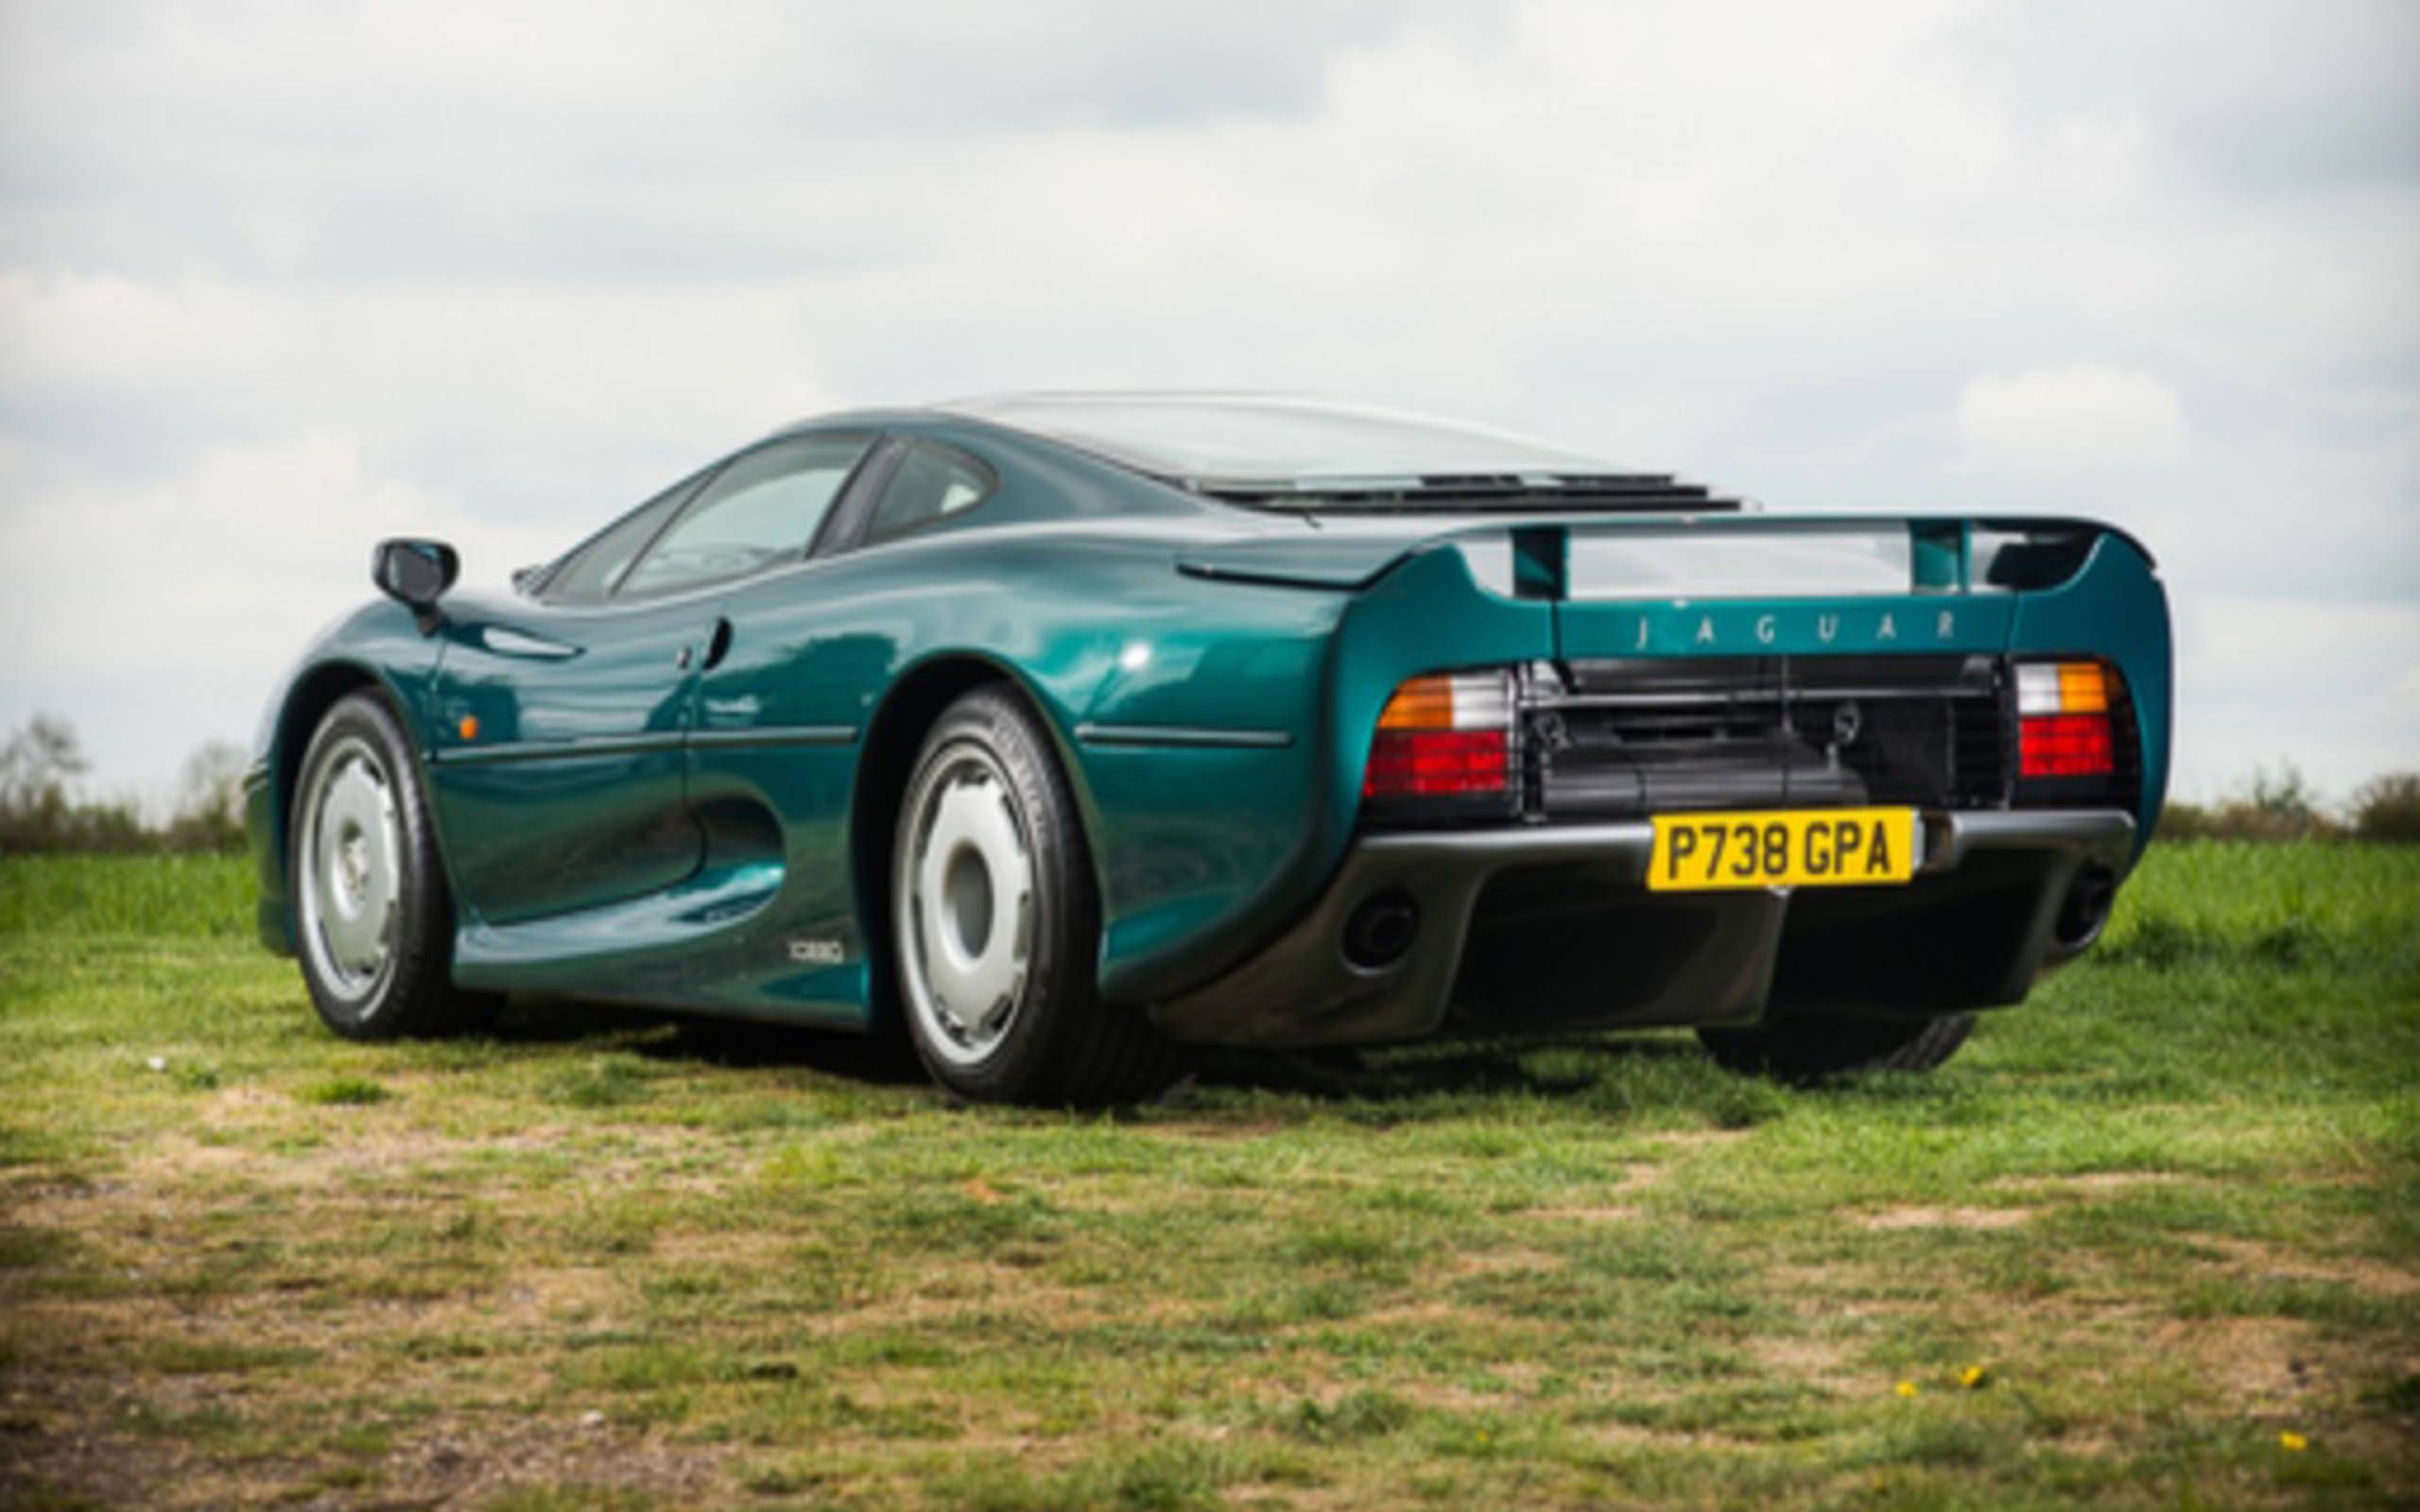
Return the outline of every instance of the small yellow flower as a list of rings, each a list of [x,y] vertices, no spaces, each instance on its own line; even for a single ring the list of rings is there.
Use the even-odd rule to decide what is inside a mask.
[[[2308,1449],[2308,1439],[2303,1435],[2290,1431],[2282,1431],[2277,1437],[2281,1448],[2291,1452],[2300,1452]]]
[[[1979,1365],[1967,1366],[1961,1374],[1959,1380],[1962,1386],[1970,1390],[1979,1389],[1987,1383],[1989,1377],[1988,1372],[1984,1366]]]
[[[1897,1396],[1903,1399],[1914,1399],[1918,1394],[1918,1386],[1912,1380],[1903,1380],[1896,1383],[1895,1391]]]

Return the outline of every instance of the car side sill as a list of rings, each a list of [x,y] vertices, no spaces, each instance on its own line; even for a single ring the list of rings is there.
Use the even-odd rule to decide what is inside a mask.
[[[437,762],[446,765],[475,765],[579,759],[699,748],[768,747],[849,745],[858,738],[855,727],[798,725],[660,732],[568,740],[500,742],[487,745],[461,745],[441,747],[432,754]]]

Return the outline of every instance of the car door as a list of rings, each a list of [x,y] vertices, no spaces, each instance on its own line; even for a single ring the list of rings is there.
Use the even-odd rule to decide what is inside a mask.
[[[766,918],[752,974],[765,995],[754,1006],[814,1016],[827,1005],[861,1005],[863,951],[853,893],[849,809],[865,722],[901,661],[900,563],[881,552],[840,549],[881,542],[952,520],[988,496],[994,480],[983,463],[952,448],[893,437],[873,453],[821,530],[821,552],[801,572],[735,585],[723,596],[719,653],[700,683],[691,777],[692,799],[706,812],[769,814],[779,833],[784,874],[780,907]]]
[[[507,924],[607,903],[675,884],[697,866],[701,845],[685,799],[683,740],[694,717],[697,646],[712,629],[712,607],[692,602],[616,603],[611,590],[704,480],[695,477],[645,505],[565,558],[535,596],[449,596],[436,691],[430,794],[458,901],[486,922]]]
[[[527,597],[449,605],[432,786],[456,887],[483,920],[498,926],[607,905],[667,890],[697,872],[707,848],[687,790],[687,752],[700,675],[718,648],[719,595],[733,581],[802,560],[815,523],[867,448],[865,436],[790,438],[748,450],[642,507],[567,558]]]

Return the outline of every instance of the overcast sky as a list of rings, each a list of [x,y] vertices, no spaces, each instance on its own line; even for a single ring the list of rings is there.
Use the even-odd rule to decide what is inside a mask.
[[[2420,767],[2420,3],[1468,4],[1432,0],[767,4],[0,4],[0,729],[49,710],[80,727],[104,792],[160,795],[201,740],[248,738],[275,680],[313,629],[366,593],[369,544],[404,531],[453,539],[480,580],[547,555],[685,470],[785,421],[830,407],[1030,387],[1252,387],[1364,396],[1512,426],[1793,507],[2094,512],[2138,531],[2161,557],[2180,625],[2180,788],[2219,793],[2260,763],[2291,760],[2336,798],[2378,770]]]

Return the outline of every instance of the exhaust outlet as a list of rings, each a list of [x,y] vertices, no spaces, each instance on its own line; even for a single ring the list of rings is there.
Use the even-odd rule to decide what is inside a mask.
[[[1388,888],[1364,900],[1350,913],[1342,931],[1340,944],[1343,955],[1350,965],[1364,971],[1376,971],[1394,964],[1408,953],[1417,933],[1419,912],[1415,900],[1401,888]]]
[[[2083,867],[2063,900],[2052,931],[2054,943],[2064,954],[2074,954],[2089,947],[2101,934],[2113,910],[2118,883],[2114,870],[2104,865],[2093,864]]]

